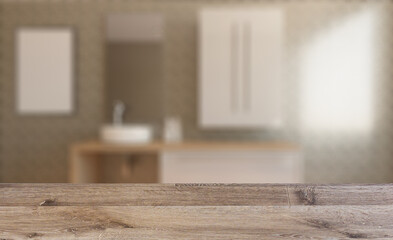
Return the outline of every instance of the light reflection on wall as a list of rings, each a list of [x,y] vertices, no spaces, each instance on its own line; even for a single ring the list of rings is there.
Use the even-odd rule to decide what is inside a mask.
[[[373,81],[375,80],[373,71],[375,50],[374,39],[374,22],[375,16],[373,10],[370,9],[344,18],[326,31],[320,33],[306,44],[302,66],[301,121],[305,131],[325,132],[323,131],[340,132],[367,133],[373,129]]]

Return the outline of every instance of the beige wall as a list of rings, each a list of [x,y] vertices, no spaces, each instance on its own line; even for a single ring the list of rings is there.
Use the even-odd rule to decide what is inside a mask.
[[[163,14],[165,21],[165,41],[163,47],[163,69],[165,114],[182,116],[186,139],[229,139],[250,140],[254,139],[267,140],[286,140],[298,142],[305,148],[306,168],[306,180],[310,182],[387,182],[393,180],[393,119],[391,90],[393,86],[392,81],[392,16],[393,11],[392,2],[387,0],[375,1],[320,0],[316,1],[300,0],[289,1],[285,0],[272,1],[268,0],[160,0],[112,0],[69,0],[52,1],[14,0],[16,1],[2,1],[3,10],[0,21],[1,83],[1,174],[4,182],[61,182],[66,180],[67,167],[66,162],[67,148],[71,142],[96,137],[98,128],[103,121],[104,69],[103,17],[108,13],[119,12],[157,12]],[[249,6],[254,7],[270,5],[279,6],[287,11],[287,39],[286,106],[286,128],[280,131],[263,130],[243,131],[201,131],[197,125],[197,44],[196,40],[197,30],[196,18],[198,9],[207,6]],[[301,78],[299,71],[300,56],[302,48],[315,33],[331,26],[340,18],[374,5],[381,9],[379,30],[383,39],[378,46],[383,54],[379,58],[377,86],[376,117],[376,129],[369,137],[360,139],[353,136],[328,134],[322,136],[303,132],[299,127],[299,82]],[[69,117],[20,117],[15,114],[14,105],[14,31],[19,25],[65,25],[74,25],[78,38],[77,81],[77,113]]]
[[[0,15],[2,24],[1,33],[2,45],[0,46],[2,54],[1,63],[2,70],[1,75],[1,158],[2,166],[1,173],[3,182],[65,182],[67,177],[67,156],[70,143],[81,140],[93,138],[97,135],[97,129],[101,123],[103,116],[102,109],[103,75],[102,58],[103,60],[101,19],[97,10],[92,9],[92,14],[85,14],[90,12],[91,5],[79,4],[79,0],[72,3],[47,1],[2,1],[4,8],[4,14]],[[76,74],[76,110],[73,115],[64,117],[58,116],[18,116],[15,111],[14,38],[14,33],[17,26],[33,26],[38,25],[51,26],[68,25],[73,26],[77,35]]]

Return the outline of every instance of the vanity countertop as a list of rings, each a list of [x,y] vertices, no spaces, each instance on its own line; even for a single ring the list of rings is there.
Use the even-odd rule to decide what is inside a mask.
[[[146,144],[113,144],[96,141],[88,141],[90,142],[85,142],[74,144],[72,148],[75,151],[81,152],[110,153],[147,152],[145,153],[153,152],[187,150],[261,150],[284,151],[293,151],[301,149],[298,145],[287,142],[269,142],[267,141],[263,142],[251,141],[247,142],[243,141],[188,141],[176,143],[153,142]]]

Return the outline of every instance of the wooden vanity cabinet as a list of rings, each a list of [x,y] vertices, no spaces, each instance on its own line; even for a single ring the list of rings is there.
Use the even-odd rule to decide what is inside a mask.
[[[116,145],[97,142],[88,142],[74,145],[71,150],[70,161],[70,183],[93,183],[97,182],[112,183],[221,183],[299,183],[304,182],[303,160],[300,149],[296,146],[286,143],[246,142],[185,142],[176,144],[154,143],[139,145]]]

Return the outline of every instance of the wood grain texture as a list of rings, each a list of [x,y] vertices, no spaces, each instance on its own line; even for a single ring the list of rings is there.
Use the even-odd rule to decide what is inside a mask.
[[[393,185],[269,185],[175,184],[171,185],[149,184],[97,184],[83,185],[61,184],[0,184],[0,239],[311,239],[393,239]]]

